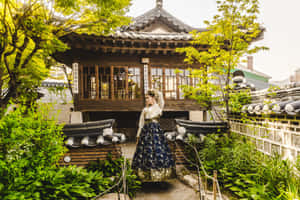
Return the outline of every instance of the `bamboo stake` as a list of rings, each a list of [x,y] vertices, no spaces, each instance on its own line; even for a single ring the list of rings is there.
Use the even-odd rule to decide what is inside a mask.
[[[215,170],[212,172],[214,173],[213,186],[213,200],[216,200],[216,194],[217,190],[216,186],[217,182],[216,184],[217,180],[216,182],[217,178],[217,171]]]
[[[204,187],[205,195],[207,192],[207,178],[208,177],[204,176]]]

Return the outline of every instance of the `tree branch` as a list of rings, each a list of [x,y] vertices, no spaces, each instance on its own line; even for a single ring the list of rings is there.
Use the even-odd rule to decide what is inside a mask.
[[[21,68],[25,68],[28,63],[32,58],[36,52],[40,49],[39,43],[36,43],[34,48],[30,54],[26,57],[23,63]]]
[[[24,52],[24,51],[28,45],[29,41],[29,38],[26,36],[25,35],[24,41],[22,45],[18,50],[16,56],[14,66],[15,69],[17,69],[20,64],[22,56]]]

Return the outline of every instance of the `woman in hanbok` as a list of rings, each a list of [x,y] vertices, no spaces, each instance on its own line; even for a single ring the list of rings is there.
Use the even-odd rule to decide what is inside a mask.
[[[146,106],[143,110],[140,116],[138,132],[137,133],[137,145],[135,153],[133,159],[132,163],[132,167],[136,173],[143,182],[151,181],[152,182],[156,182],[163,181],[170,178],[174,175],[174,171],[175,164],[174,160],[163,131],[160,127],[159,120],[164,106],[164,102],[163,97],[161,92],[153,90],[154,91],[150,90],[146,95]]]

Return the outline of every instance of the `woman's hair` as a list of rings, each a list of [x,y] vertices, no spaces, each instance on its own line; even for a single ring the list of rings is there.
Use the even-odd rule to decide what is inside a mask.
[[[147,95],[148,95],[156,100],[160,108],[163,109],[164,105],[164,101],[162,92],[159,91],[155,89],[153,90],[148,90]]]
[[[147,95],[152,96],[150,97],[155,97],[156,96],[154,91],[153,90],[149,90],[147,93]]]

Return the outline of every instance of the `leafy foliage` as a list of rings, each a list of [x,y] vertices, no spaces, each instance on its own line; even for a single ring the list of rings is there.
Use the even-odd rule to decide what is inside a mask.
[[[103,175],[105,178],[114,177],[114,182],[117,182],[122,176],[123,171],[122,169],[124,165],[124,157],[123,157],[116,159],[112,159],[112,155],[110,154],[109,153],[106,160],[98,160],[97,162],[93,162],[86,168],[90,171],[100,171],[104,174]],[[126,186],[128,189],[128,196],[133,197],[137,191],[141,188],[141,182],[138,178],[134,173],[129,162],[130,161],[126,159]],[[119,188],[123,189],[123,181],[119,186]],[[117,192],[117,188],[113,188],[112,192]]]
[[[251,98],[250,91],[246,90],[240,90],[240,91],[233,93],[229,93],[229,101],[230,111],[233,113],[240,113],[240,112],[242,109],[243,105],[250,104],[251,102]]]
[[[110,179],[111,175],[117,180],[121,173],[120,168],[125,158],[120,158],[116,160],[110,159],[102,161],[100,167],[94,168],[89,170],[74,166],[63,168],[57,166],[58,161],[65,152],[62,133],[62,126],[57,125],[56,121],[47,119],[47,109],[39,107],[37,111],[37,105],[33,105],[31,109],[21,106],[0,118],[0,199],[7,200],[17,199],[15,200],[30,199],[35,200],[44,199],[48,200],[57,199],[88,199],[97,195],[105,191],[115,184],[115,180]],[[126,177],[129,194],[132,197],[139,187],[140,183],[132,171],[127,160],[127,170]]]
[[[259,13],[259,9],[258,0],[219,0],[217,2],[219,14],[215,16],[211,22],[206,21],[206,31],[201,32],[195,31],[192,32],[193,41],[191,42],[192,46],[178,49],[177,51],[186,54],[185,62],[190,63],[197,63],[201,65],[201,67],[191,71],[191,76],[196,78],[200,81],[194,86],[184,86],[184,93],[191,98],[205,102],[219,103],[225,102],[226,111],[227,115],[229,113],[230,85],[231,72],[240,62],[242,57],[248,54],[251,54],[263,49],[268,49],[264,47],[251,46],[251,43],[258,38],[263,30],[258,22],[257,17]]]
[[[298,196],[300,189],[300,178],[295,174],[300,172],[299,171],[295,172],[293,164],[286,160],[281,160],[280,156],[276,155],[270,156],[266,156],[256,150],[255,146],[245,138],[242,138],[236,134],[232,134],[230,139],[227,135],[208,135],[200,148],[199,154],[204,164],[205,169],[211,174],[213,174],[213,170],[218,170],[218,179],[222,187],[230,191],[238,197],[238,199],[251,199],[255,200],[268,199],[291,199],[290,196]],[[192,160],[195,156],[191,156]]]
[[[40,109],[37,113],[35,105],[31,109],[27,109],[23,106],[21,106],[14,111],[0,118],[0,174],[1,178],[0,185],[0,192],[1,196],[7,196],[8,200],[10,195],[15,195],[19,194],[19,199],[23,199],[31,192],[25,190],[27,185],[35,184],[37,188],[40,183],[34,181],[39,177],[40,173],[53,169],[64,152],[62,132],[61,133],[62,126],[57,125],[55,121],[46,120],[47,112],[45,109]],[[26,191],[24,194],[20,194],[22,190]]]
[[[60,0],[46,1],[42,0],[30,1],[8,0],[0,0],[0,104],[4,109],[10,100],[19,97],[24,97],[33,102],[37,97],[37,88],[43,79],[47,78],[49,71],[49,67],[55,63],[53,54],[67,50],[68,46],[61,40],[61,37],[71,32],[101,35],[107,34],[111,32],[117,27],[129,23],[129,18],[124,16],[127,11],[131,0],[91,0],[87,1],[75,0]]]

